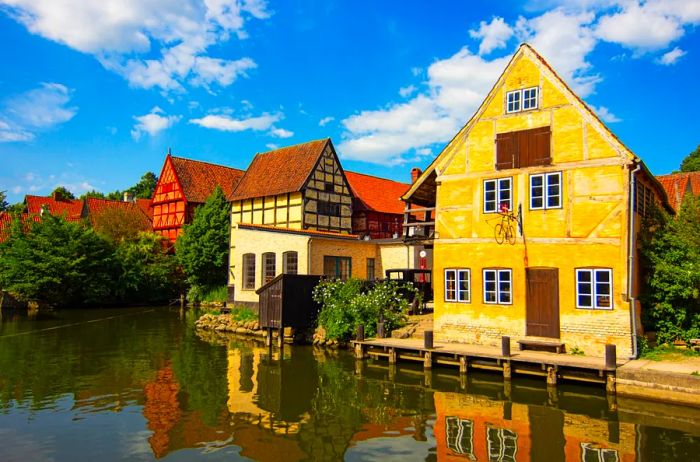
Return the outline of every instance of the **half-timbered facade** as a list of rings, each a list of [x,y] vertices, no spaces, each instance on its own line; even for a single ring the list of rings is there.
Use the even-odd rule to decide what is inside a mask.
[[[663,190],[641,161],[598,118],[531,47],[522,44],[478,110],[402,198],[408,202],[435,210],[433,277],[435,288],[435,335],[442,340],[498,345],[503,335],[524,343],[564,344],[592,355],[602,355],[605,344],[617,344],[618,356],[636,354],[636,335],[641,333],[636,238],[641,218],[654,202],[669,207]]]
[[[177,157],[168,154],[165,161],[151,200],[151,206],[154,232],[163,236],[173,242],[181,235],[183,226],[191,222],[196,208],[204,203],[209,195],[213,192],[217,185],[221,187],[225,195],[230,195],[245,172],[241,170],[214,164]]]
[[[402,235],[404,204],[400,199],[401,195],[409,189],[411,185],[360,173],[345,171],[353,196],[352,232],[364,237],[368,236],[372,239],[381,239],[398,238]]]

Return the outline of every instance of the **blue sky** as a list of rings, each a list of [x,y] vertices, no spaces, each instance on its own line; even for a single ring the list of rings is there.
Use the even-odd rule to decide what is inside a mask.
[[[168,148],[178,155],[245,169],[256,152],[324,137],[332,137],[346,169],[408,181],[411,166],[425,167],[474,112],[521,41],[529,41],[655,174],[671,172],[700,141],[700,113],[696,105],[700,67],[700,0],[534,0],[527,2],[388,1],[138,0],[0,0],[0,179],[0,190],[7,190],[10,202],[20,201],[25,194],[46,194],[60,184],[79,194],[90,189],[107,192],[132,186],[146,170],[159,171]]]

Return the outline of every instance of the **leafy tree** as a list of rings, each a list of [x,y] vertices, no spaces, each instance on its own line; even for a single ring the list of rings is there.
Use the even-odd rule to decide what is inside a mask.
[[[149,199],[152,197],[158,178],[154,173],[149,171],[145,173],[137,184],[127,190],[133,194],[134,198]]]
[[[168,300],[177,294],[182,283],[182,277],[177,260],[173,255],[168,254],[163,244],[164,238],[153,233],[139,232],[135,239],[124,241],[117,247],[115,255],[120,267],[118,281],[118,293],[119,299],[127,301],[142,301],[151,302]]]
[[[6,191],[0,191],[0,212],[5,211],[8,209],[9,205],[5,198],[7,198]]]
[[[92,219],[94,229],[114,243],[118,243],[127,240],[132,240],[137,239],[140,232],[148,231],[150,228],[148,221],[142,211],[135,206],[129,207],[109,207],[93,215]]]
[[[78,223],[66,221],[59,217],[45,214],[40,222],[25,222],[18,218],[13,220],[7,240],[0,244],[0,286],[22,301],[33,300],[42,300],[52,304],[65,306],[71,304],[102,302],[109,296],[114,272],[113,249],[109,242],[94,231]]]
[[[26,212],[26,204],[23,203],[25,202],[19,202],[8,206],[6,210],[8,213],[17,214],[21,214]]]
[[[642,300],[645,305],[645,327],[657,331],[657,337],[660,343],[665,343],[680,339],[686,340],[700,337],[700,199],[687,194],[677,216],[672,218],[658,209],[654,217],[644,224],[641,236],[642,244],[641,250],[648,272],[646,289],[642,296]]]
[[[79,196],[79,199],[82,200],[90,198],[105,199],[105,194],[101,192],[94,190],[90,190]]]
[[[184,226],[183,233],[176,242],[176,254],[183,268],[189,283],[194,286],[205,287],[219,286],[226,284],[228,263],[230,223],[229,218],[229,205],[220,187],[216,187],[204,204],[196,210],[192,223]]]
[[[681,172],[691,172],[700,171],[700,145],[698,145],[695,150],[686,156],[683,160],[680,167]]]
[[[56,197],[57,197],[64,200],[72,200],[76,199],[76,198],[73,193],[63,186],[58,186],[53,190],[51,194],[52,196],[56,195]]]

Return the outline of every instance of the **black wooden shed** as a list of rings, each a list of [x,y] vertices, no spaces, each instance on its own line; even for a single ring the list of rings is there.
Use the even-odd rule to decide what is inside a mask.
[[[260,327],[266,329],[282,329],[289,327],[296,329],[304,329],[313,327],[320,308],[320,305],[313,300],[312,292],[323,276],[315,275],[302,275],[280,274],[269,282],[261,287],[256,292],[259,296],[259,311]]]

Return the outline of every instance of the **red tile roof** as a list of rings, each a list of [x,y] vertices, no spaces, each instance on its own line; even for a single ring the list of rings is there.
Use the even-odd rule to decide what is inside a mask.
[[[147,229],[151,229],[151,222],[148,216],[136,203],[95,198],[87,198],[85,201],[85,211],[88,217],[94,225],[94,219],[106,210],[114,209],[133,210],[138,212],[139,216],[143,218],[142,223],[143,227]]]
[[[264,231],[278,232],[296,234],[310,235],[327,237],[350,240],[359,240],[360,236],[356,234],[342,234],[337,232],[302,229],[298,229],[288,228],[270,225],[251,224],[243,223],[238,223],[236,227],[243,229],[256,229]]]
[[[189,203],[203,203],[219,184],[225,196],[228,197],[232,194],[245,172],[241,170],[205,162],[171,156],[172,164],[183,190],[183,193]]]
[[[83,206],[83,200],[55,199],[49,196],[47,197],[28,195],[24,197],[27,208],[27,213],[32,214],[41,215],[42,206],[47,207],[49,212],[53,215],[60,216],[64,216],[67,221],[76,221],[80,220]]]
[[[680,173],[657,176],[656,178],[661,184],[666,192],[670,203],[674,210],[679,210],[686,193],[691,192],[696,196],[700,196],[700,172],[690,172],[688,173]]]
[[[143,212],[149,219],[152,223],[153,217],[153,209],[150,205],[150,199],[136,199],[136,204]]]
[[[403,194],[410,188],[410,184],[401,183],[391,180],[354,172],[344,171],[353,193],[363,206],[370,210],[384,213],[403,214],[405,205],[400,199]]]
[[[239,200],[256,197],[260,197],[299,191],[301,190],[325,147],[330,142],[330,138],[326,138],[286,147],[264,153],[257,153],[234,192],[228,199],[232,200]]]

